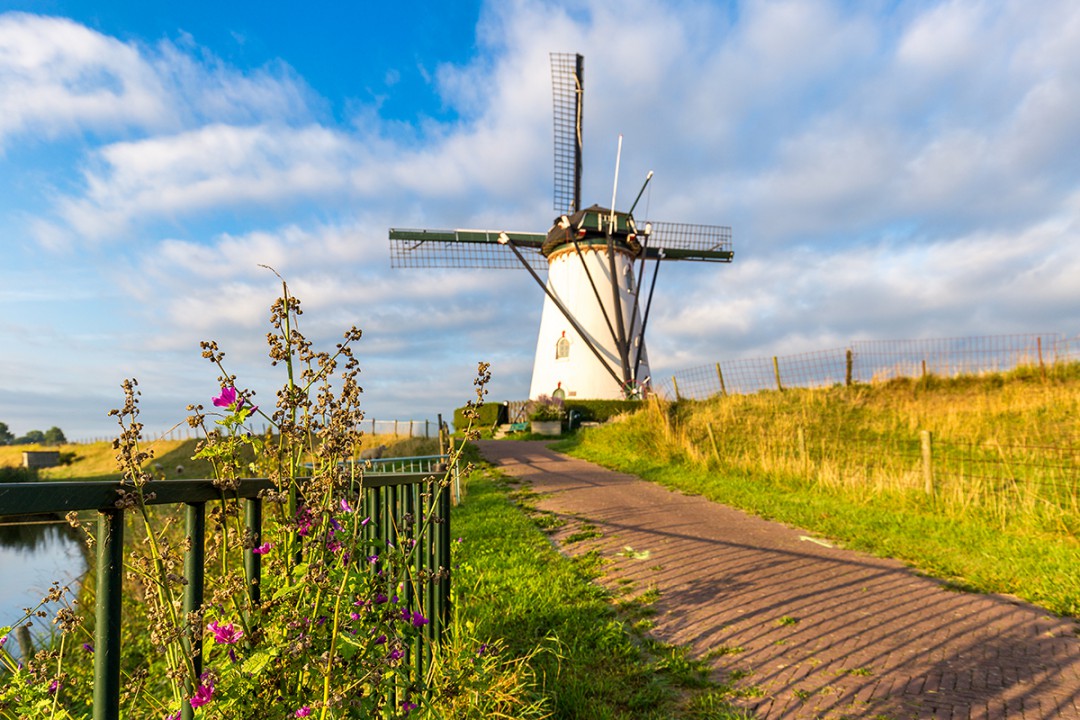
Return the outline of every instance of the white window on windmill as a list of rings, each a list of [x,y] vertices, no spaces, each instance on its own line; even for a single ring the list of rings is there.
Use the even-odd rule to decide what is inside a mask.
[[[564,359],[568,359],[570,350],[570,341],[566,337],[565,331],[563,331],[561,337],[557,340],[555,350],[555,356],[556,360]]]

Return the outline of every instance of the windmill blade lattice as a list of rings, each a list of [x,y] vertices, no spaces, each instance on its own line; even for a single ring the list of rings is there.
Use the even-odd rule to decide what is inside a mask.
[[[648,221],[644,227],[652,226],[645,249],[645,257],[657,257],[662,249],[666,259],[690,260],[709,262],[731,262],[733,258],[731,227],[724,226],[702,225],[654,221]]]
[[[448,268],[471,269],[522,269],[522,265],[510,248],[497,242],[500,232],[484,230],[433,230],[392,228],[389,232],[391,264],[392,268]],[[546,234],[514,232],[507,234],[522,251],[522,255],[536,271],[546,273],[548,266],[546,259],[538,251]]]
[[[582,162],[583,57],[577,54],[561,53],[551,53],[551,64],[553,95],[554,137],[554,209],[560,213],[572,214],[580,209]]]

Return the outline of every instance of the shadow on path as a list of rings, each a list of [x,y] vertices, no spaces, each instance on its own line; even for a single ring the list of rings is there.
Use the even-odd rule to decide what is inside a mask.
[[[596,549],[609,561],[604,583],[660,591],[653,633],[660,640],[689,646],[699,655],[710,653],[719,676],[737,674],[750,697],[745,703],[759,718],[784,720],[862,718],[1080,720],[1080,643],[1076,623],[1012,598],[954,592],[898,563],[831,546],[791,527],[757,518],[696,496],[686,496],[651,483],[547,450],[541,442],[481,441],[481,453],[504,472],[529,483],[539,496],[537,506],[569,521],[552,536],[567,553],[578,554]],[[596,526],[602,536],[582,542],[566,543],[581,518]]]

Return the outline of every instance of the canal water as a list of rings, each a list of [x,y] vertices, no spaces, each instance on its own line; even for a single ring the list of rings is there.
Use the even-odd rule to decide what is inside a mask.
[[[6,519],[0,526],[0,627],[16,625],[24,616],[26,608],[35,608],[48,593],[54,580],[70,587],[71,592],[64,597],[70,603],[88,569],[86,545],[79,533],[64,522],[39,521],[28,523],[14,523]],[[34,618],[31,634],[39,647],[47,641],[53,631],[52,618],[56,608],[53,603],[48,618]],[[10,633],[3,647],[17,657],[20,648],[14,633]]]

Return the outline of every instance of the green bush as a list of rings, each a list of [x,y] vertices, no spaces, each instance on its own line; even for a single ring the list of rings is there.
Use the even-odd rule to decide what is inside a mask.
[[[37,468],[15,467],[9,467],[0,467],[0,483],[8,483],[33,482],[39,480]]]
[[[486,403],[478,409],[478,419],[473,423],[473,427],[482,429],[508,423],[508,409],[506,405],[501,403]],[[459,430],[469,426],[469,421],[463,414],[470,407],[464,406],[456,409],[455,408],[453,420],[455,430]]]
[[[641,400],[598,400],[565,400],[565,408],[568,414],[574,411],[580,414],[580,420],[586,422],[604,422],[613,417],[623,413],[633,412],[642,407]]]

